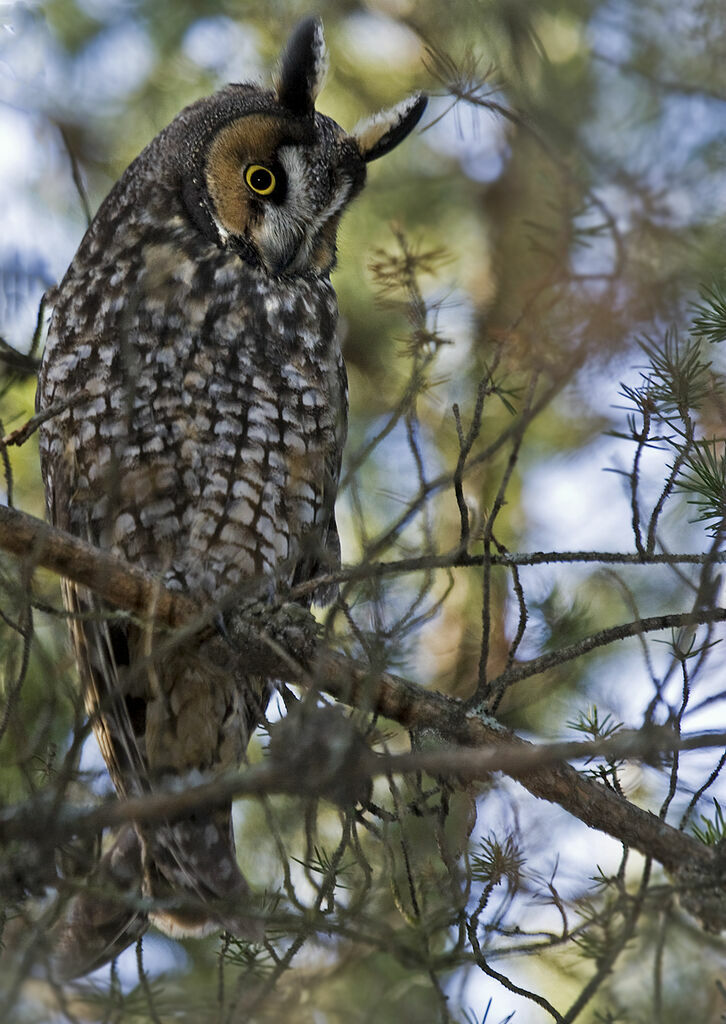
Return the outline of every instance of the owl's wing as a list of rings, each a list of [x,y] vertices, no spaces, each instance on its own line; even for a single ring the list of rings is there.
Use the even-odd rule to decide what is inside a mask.
[[[117,792],[123,797],[140,796],[149,791],[148,767],[145,755],[144,716],[144,698],[135,695],[129,683],[129,626],[125,621],[112,618],[113,612],[98,600],[91,591],[64,580],[62,586],[64,606],[71,615],[71,633],[82,686],[84,701],[96,738]]]
[[[128,664],[127,624],[114,620],[92,592],[67,580],[61,580],[63,605],[70,614],[70,630],[79,670],[84,702],[101,751],[117,791],[122,795],[139,795],[149,787],[143,749],[143,738],[134,722],[131,706],[120,676],[121,667]],[[141,894],[141,842],[134,826],[123,826],[90,875],[88,887],[73,898],[54,932],[55,961],[54,969],[60,981],[93,971],[114,958],[147,931],[148,914],[135,908]],[[71,479],[63,466],[44,458],[42,463],[49,514],[55,526],[70,530],[69,504]]]
[[[143,720],[138,699],[124,674],[129,667],[129,621],[113,617],[112,611],[101,603],[91,591],[68,580],[62,580],[63,605],[70,614],[70,629],[81,681],[84,702],[101,751],[117,791],[124,796],[139,796],[148,791],[148,769],[144,749]],[[52,523],[64,530],[78,534],[77,523],[71,524],[70,509],[74,483],[72,474],[61,459],[52,463],[46,456],[42,461],[49,515]],[[99,540],[89,522],[83,532],[88,542],[97,546]]]
[[[335,509],[342,464],[342,458],[347,432],[348,404],[348,381],[346,367],[341,355],[331,376],[334,396],[330,404],[338,409],[338,418],[335,447],[328,451],[324,466],[320,513],[316,520],[314,530],[307,539],[303,556],[296,564],[292,580],[292,585],[336,572],[341,567],[341,547],[336,518]],[[338,592],[338,586],[335,582],[318,586],[312,597],[312,603],[322,606],[332,603]]]
[[[333,505],[335,500],[340,469],[340,459],[334,477],[328,474],[324,491],[324,514],[321,518],[320,528],[310,540],[309,550],[296,566],[292,581],[292,585],[332,573],[339,569],[341,564],[341,547]],[[335,599],[338,592],[338,583],[327,583],[317,587],[313,594],[312,602],[320,607],[329,604]]]

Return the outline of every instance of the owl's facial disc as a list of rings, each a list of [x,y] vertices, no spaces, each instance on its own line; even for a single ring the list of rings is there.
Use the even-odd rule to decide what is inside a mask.
[[[362,186],[365,176],[364,164],[354,143],[331,120],[320,117],[298,124],[272,114],[250,114],[221,128],[208,150],[204,174],[213,206],[213,217],[222,246],[243,242],[246,252],[252,251],[264,268],[272,275],[326,274],[334,264],[337,228],[344,206]]]
[[[281,56],[280,71],[274,93],[262,94],[264,112],[246,113],[217,130],[206,153],[204,169],[208,194],[212,203],[211,215],[221,246],[235,246],[244,258],[257,261],[272,275],[327,274],[334,265],[337,229],[344,207],[364,185],[366,164],[389,152],[409,134],[420,119],[427,99],[419,93],[363,121],[349,136],[334,122],[315,111],[315,102],[325,76],[327,53],[320,19],[311,17],[298,24]]]

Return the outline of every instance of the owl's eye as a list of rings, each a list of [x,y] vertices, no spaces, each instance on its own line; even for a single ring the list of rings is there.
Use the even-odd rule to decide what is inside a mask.
[[[247,167],[244,173],[244,179],[249,188],[258,195],[263,196],[268,196],[272,194],[276,187],[276,177],[270,169],[260,164],[252,164]]]

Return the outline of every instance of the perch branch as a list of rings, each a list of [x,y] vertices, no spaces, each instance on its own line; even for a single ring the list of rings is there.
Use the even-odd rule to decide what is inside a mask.
[[[525,742],[488,716],[467,712],[461,702],[386,672],[378,672],[319,645],[310,664],[295,677],[294,660],[284,657],[286,680],[314,686],[346,704],[393,719],[408,728],[433,731],[443,744],[466,749],[461,763],[446,765],[434,758],[429,770],[465,772],[478,778],[491,770],[502,770],[539,798],[558,804],[589,826],[599,830],[659,861],[667,869],[677,873],[686,865],[714,877],[718,872],[715,851],[580,773],[562,759],[575,750],[564,745],[556,755],[538,753],[539,747]],[[188,597],[165,589],[157,578],[15,509],[0,508],[0,549],[23,558],[27,564],[51,570],[93,590],[107,602],[141,617],[152,607],[157,623],[194,630],[209,622],[214,612],[200,607]],[[656,742],[651,734],[629,748],[633,753],[653,752]],[[263,783],[250,779],[224,782],[238,794]],[[706,610],[688,620],[700,622],[726,618],[726,611]],[[100,826],[126,811],[95,811],[94,826]],[[684,616],[658,616],[657,629],[681,623]],[[280,654],[268,652],[269,675],[280,669]],[[658,749],[675,749],[679,742],[676,738],[660,742]],[[614,627],[617,637],[636,631]],[[170,800],[169,794],[154,795],[153,799]],[[134,807],[132,816],[143,812]],[[264,651],[254,654],[264,659]]]

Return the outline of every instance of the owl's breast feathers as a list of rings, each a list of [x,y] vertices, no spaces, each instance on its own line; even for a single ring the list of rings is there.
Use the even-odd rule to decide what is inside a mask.
[[[346,375],[336,339],[337,306],[333,289],[324,278],[276,280],[189,230],[181,216],[172,216],[163,229],[148,226],[148,208],[123,230],[112,212],[92,226],[59,290],[39,381],[38,408],[72,402],[43,425],[39,441],[50,516],[57,525],[162,576],[168,584],[213,601],[244,580],[259,578],[283,586],[336,564],[338,547],[333,508],[346,426]],[[220,637],[150,664],[148,636],[98,605],[92,594],[69,584],[63,589],[67,608],[78,615],[72,629],[88,711],[115,785],[122,795],[140,795],[159,784],[198,778],[237,766],[268,699],[266,680],[246,678]],[[149,915],[168,935],[201,934],[220,927],[259,938],[260,926],[246,912],[247,886],[236,864],[229,807],[178,822],[121,834],[102,861],[99,877],[127,885],[127,862],[141,863],[143,894],[168,906]],[[143,927],[125,903],[99,904],[91,894],[73,902],[61,940],[63,970],[75,974],[115,954]]]
[[[331,548],[335,558],[333,506],[346,420],[345,374],[336,338],[337,307],[333,290],[325,278],[274,279],[185,229],[182,217],[174,217],[163,234],[135,225],[126,244],[99,231],[89,234],[62,286],[52,322],[39,388],[39,406],[77,399],[48,423],[41,436],[41,456],[50,487],[51,514],[58,523],[164,576],[169,584],[215,595],[249,577],[301,578],[301,562],[309,574]]]

